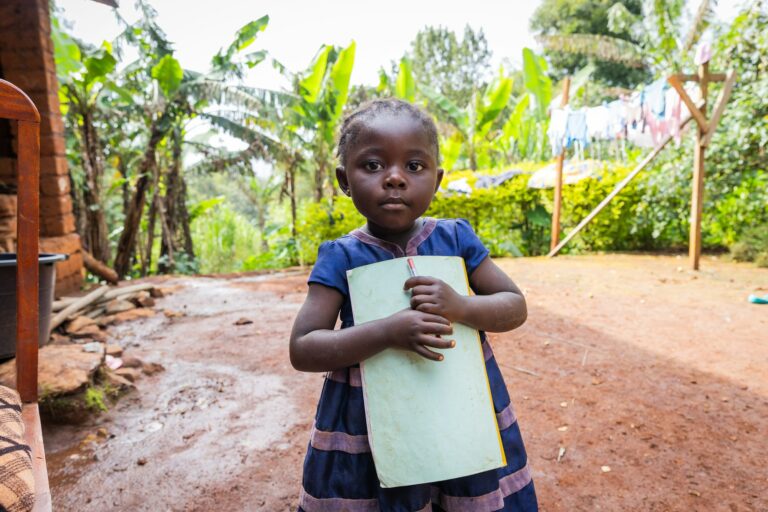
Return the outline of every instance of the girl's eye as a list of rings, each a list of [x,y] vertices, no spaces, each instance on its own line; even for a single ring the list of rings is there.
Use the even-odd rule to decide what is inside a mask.
[[[407,166],[409,171],[416,172],[422,171],[425,167],[422,163],[415,161],[411,161],[413,162],[409,162]]]
[[[383,167],[380,162],[374,161],[369,161],[365,163],[365,169],[369,171],[377,171],[382,169]]]

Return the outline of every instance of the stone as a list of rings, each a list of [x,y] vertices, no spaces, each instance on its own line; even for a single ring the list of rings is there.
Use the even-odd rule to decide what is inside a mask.
[[[50,337],[49,344],[71,344],[72,340],[69,337],[56,332],[52,332]]]
[[[84,352],[81,345],[69,344],[71,345],[47,345],[39,349],[38,362],[38,388],[40,396],[56,396],[72,394],[83,390],[91,380],[93,375],[102,364],[104,360],[105,354],[103,349],[99,352]],[[11,360],[0,365],[0,384],[15,388],[15,377],[16,373],[15,360]]]
[[[148,308],[154,307],[156,303],[154,299],[150,296],[146,296],[148,297],[141,297],[135,300],[137,301],[139,306],[141,307]]]
[[[84,316],[77,316],[66,325],[65,331],[69,333],[76,333],[85,327],[96,325],[96,321],[91,318]]]
[[[118,374],[111,370],[106,370],[103,374],[106,383],[119,390],[120,391],[126,391],[131,389],[135,389],[135,385],[131,381],[124,377]]]
[[[248,319],[243,317],[240,318],[234,322],[234,325],[240,326],[243,325],[254,324],[253,320]]]
[[[115,374],[129,381],[129,382],[134,383],[137,381],[141,374],[140,370],[134,368],[130,368],[122,367],[114,371]]]
[[[151,297],[156,298],[160,298],[165,297],[166,293],[163,289],[156,287],[154,287],[149,290]]]
[[[131,302],[127,300],[117,299],[113,299],[107,303],[106,308],[106,313],[109,315],[114,315],[126,311],[131,310],[137,307]]]
[[[101,330],[99,326],[95,324],[88,325],[82,328],[76,332],[71,334],[74,338],[79,339],[91,339],[96,340],[101,342],[105,342],[107,338],[107,334]]]
[[[142,368],[143,364],[144,364],[142,360],[136,357],[130,356],[123,356],[122,359],[124,368]]]
[[[123,350],[121,346],[116,344],[108,344],[106,347],[106,354],[111,356],[114,357],[119,357],[123,354]]]
[[[160,372],[165,371],[164,366],[158,363],[151,362],[142,364],[142,372],[146,375],[150,376]]]
[[[155,315],[155,310],[144,308],[135,308],[117,314],[104,316],[98,319],[98,323],[103,327],[124,322],[138,319],[151,317]]]

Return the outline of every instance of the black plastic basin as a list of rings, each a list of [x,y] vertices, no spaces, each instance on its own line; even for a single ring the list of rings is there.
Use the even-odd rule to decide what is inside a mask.
[[[16,345],[16,281],[17,261],[15,252],[0,254],[0,359],[14,357]],[[55,263],[68,257],[64,254],[39,254],[39,345],[43,346],[48,340],[48,331],[54,294],[55,278]]]

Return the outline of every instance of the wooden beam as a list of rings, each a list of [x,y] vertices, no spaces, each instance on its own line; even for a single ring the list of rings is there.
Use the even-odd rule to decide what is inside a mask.
[[[692,116],[696,121],[702,131],[706,132],[708,128],[708,123],[703,113],[698,109],[693,101],[682,86],[682,84],[676,75],[668,76],[668,82],[678,93],[688,109]]]
[[[724,112],[727,103],[730,96],[736,80],[736,72],[732,70],[727,73],[727,77],[723,87],[718,96],[713,113],[708,123],[709,128],[701,141],[701,145],[707,147],[715,131]]]
[[[551,225],[551,248],[553,248],[559,243],[560,227],[560,219],[562,195],[563,177],[563,169],[565,154],[565,148],[563,148],[556,162],[554,199],[553,210]],[[561,108],[565,107],[568,103],[569,99],[570,81],[570,77],[566,76],[564,79],[561,103]]]
[[[553,257],[588,224],[610,203],[613,198],[617,195],[651,162],[672,139],[673,135],[667,135],[657,147],[641,162],[620,182],[614,188],[603,200],[600,204],[586,216],[561,242],[548,253],[547,257]],[[693,118],[689,116],[682,121],[680,127],[682,128]]]

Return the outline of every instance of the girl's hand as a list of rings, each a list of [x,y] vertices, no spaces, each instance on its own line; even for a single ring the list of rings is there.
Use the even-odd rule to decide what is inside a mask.
[[[408,279],[403,286],[406,290],[410,289],[412,294],[411,307],[415,310],[440,316],[452,322],[461,321],[461,315],[464,309],[464,298],[442,280],[427,276],[416,276]]]
[[[412,351],[430,360],[439,361],[443,359],[442,355],[426,348],[429,347],[447,349],[455,346],[455,342],[451,340],[445,340],[438,337],[442,335],[450,335],[454,331],[449,321],[443,317],[411,309],[405,309],[385,319],[388,325],[385,327],[390,334],[390,346]]]

